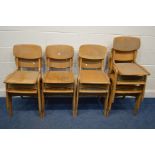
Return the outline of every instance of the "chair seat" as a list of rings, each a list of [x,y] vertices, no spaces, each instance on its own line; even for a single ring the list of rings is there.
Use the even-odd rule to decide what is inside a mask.
[[[87,84],[110,84],[109,79],[107,75],[107,74],[102,71],[94,70],[81,70],[79,75],[80,79],[79,78],[80,82],[80,83]]]
[[[142,76],[150,74],[143,68],[137,64],[135,63],[116,63],[115,65],[118,70],[118,71],[120,75],[135,76]]]
[[[16,71],[12,73],[5,79],[5,81],[3,82],[10,84],[36,84],[37,80],[39,76],[39,72],[31,71]]]
[[[74,76],[72,72],[60,71],[50,71],[46,73],[45,74],[43,80],[44,83],[54,84],[58,84],[62,83],[60,84],[74,83]]]

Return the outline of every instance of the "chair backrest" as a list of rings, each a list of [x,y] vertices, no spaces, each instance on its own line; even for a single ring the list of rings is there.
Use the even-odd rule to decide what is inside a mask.
[[[103,70],[105,56],[107,51],[106,47],[99,45],[89,44],[84,45],[80,46],[79,53],[79,70],[86,69],[94,70],[98,69],[99,70]]]
[[[72,71],[73,61],[74,52],[74,48],[72,46],[66,45],[49,45],[48,47],[47,45],[46,52],[46,64],[47,70],[54,69],[61,69],[65,70],[69,69],[69,71]]]
[[[15,57],[17,68],[18,66],[18,69],[26,68],[37,69],[40,71],[41,71],[42,63],[42,50],[40,46],[36,45],[25,44],[21,44],[19,45],[15,45],[13,49],[13,53]]]
[[[113,44],[112,55],[112,60],[115,62],[135,62],[137,54],[137,51],[140,47],[140,39],[135,37],[119,36],[121,37],[118,37],[114,38]]]

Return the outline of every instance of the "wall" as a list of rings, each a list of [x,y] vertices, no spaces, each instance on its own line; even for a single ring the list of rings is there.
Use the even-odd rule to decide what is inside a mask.
[[[68,27],[70,26],[64,27],[36,27],[20,27],[14,26],[16,27],[0,27],[0,96],[5,96],[5,85],[2,83],[7,74],[13,71],[15,68],[14,58],[12,52],[12,48],[14,44],[29,43],[38,44],[42,46],[43,52],[45,51],[45,47],[50,44],[67,44],[72,45],[75,49],[75,58],[74,71],[77,75],[76,55],[78,51],[79,46],[86,43],[101,44],[107,46],[109,51],[111,50],[113,38],[120,35],[129,35],[136,36],[141,38],[141,47],[138,54],[138,62],[145,67],[151,72],[151,76],[149,76],[147,84],[146,93],[145,97],[155,97],[155,27],[103,27],[96,27],[98,26],[92,27]]]

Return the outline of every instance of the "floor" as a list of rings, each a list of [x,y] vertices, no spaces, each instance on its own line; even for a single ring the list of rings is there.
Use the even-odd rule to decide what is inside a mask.
[[[130,98],[123,99],[121,98],[117,98],[114,103],[112,109],[108,118],[103,116],[103,105],[99,99],[100,98],[80,98],[79,103],[79,107],[78,116],[75,118],[72,117],[72,99],[68,97],[64,98],[63,97],[59,98],[50,98],[46,99],[46,114],[44,119],[40,119],[38,112],[37,99],[33,98],[23,98],[17,97],[13,99],[13,111],[14,113],[11,119],[7,114],[5,104],[5,98],[0,98],[0,128],[11,129],[39,129],[37,128],[46,129],[104,129],[143,129],[148,128],[150,129],[155,128],[155,98],[145,98],[142,104],[138,115],[133,115],[134,99]]]

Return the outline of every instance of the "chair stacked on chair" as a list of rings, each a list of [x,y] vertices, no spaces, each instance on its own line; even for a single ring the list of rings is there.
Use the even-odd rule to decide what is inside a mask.
[[[6,102],[7,110],[10,115],[12,115],[12,96],[15,96],[34,95],[32,96],[37,95],[38,99],[38,107],[40,116],[42,116],[41,104],[40,85],[41,74],[42,60],[42,51],[40,46],[34,45],[15,45],[13,49],[13,51],[15,58],[17,69],[17,70],[12,73],[8,75],[4,82],[5,82],[6,86]],[[31,71],[29,70],[26,69],[31,69]]]
[[[109,88],[110,82],[108,77],[104,71],[104,61],[107,50],[104,46],[98,45],[83,45],[80,47],[79,54],[79,73],[77,81],[77,87],[76,104],[76,108],[75,113],[77,116],[79,94],[80,95],[84,95],[89,96],[89,95],[98,96],[105,96],[104,109],[107,109],[109,93]]]
[[[47,94],[51,94],[49,95],[56,94],[69,94],[73,96],[73,101],[72,106],[73,104],[73,114],[74,116],[75,99],[76,87],[74,77],[74,75],[72,71],[73,63],[74,50],[72,46],[66,45],[51,45],[46,48],[46,72],[43,77],[42,84],[42,105],[43,115],[44,113],[45,101],[44,96]]]
[[[115,98],[117,96],[132,96],[136,97],[136,102],[134,112],[137,113],[139,109],[141,103],[144,97],[147,77],[149,74],[147,70],[141,66],[136,63],[137,50],[139,49],[140,45],[140,39],[133,37],[115,37],[113,43],[113,47],[111,52],[108,66],[109,70],[108,75],[104,71],[104,62],[107,52],[107,48],[101,45],[89,44],[82,45],[79,49],[78,62],[78,67],[79,73],[77,79],[74,78],[74,75],[72,70],[73,66],[73,62],[74,50],[72,46],[66,45],[51,45],[47,46],[45,53],[46,59],[46,71],[42,76],[42,50],[40,46],[36,45],[23,44],[14,46],[13,51],[15,58],[17,69],[12,73],[7,76],[5,80],[6,88],[6,104],[7,110],[10,116],[12,116],[12,96],[37,96],[38,100],[38,106],[40,117],[43,117],[45,113],[45,96],[70,95],[73,99],[72,104],[72,108],[73,116],[77,116],[78,111],[79,97],[82,96],[95,96],[104,97],[104,115],[108,116]]]
[[[144,68],[136,63],[137,50],[140,48],[140,40],[139,38],[131,37],[116,37],[114,40],[110,58],[109,63],[109,75],[111,82],[111,88],[110,92],[109,103],[107,111],[107,116],[111,108],[112,104],[114,101],[115,96],[135,96],[136,98],[136,102],[134,110],[135,113],[137,113],[141,103],[144,97],[147,75],[149,75],[148,71]]]

